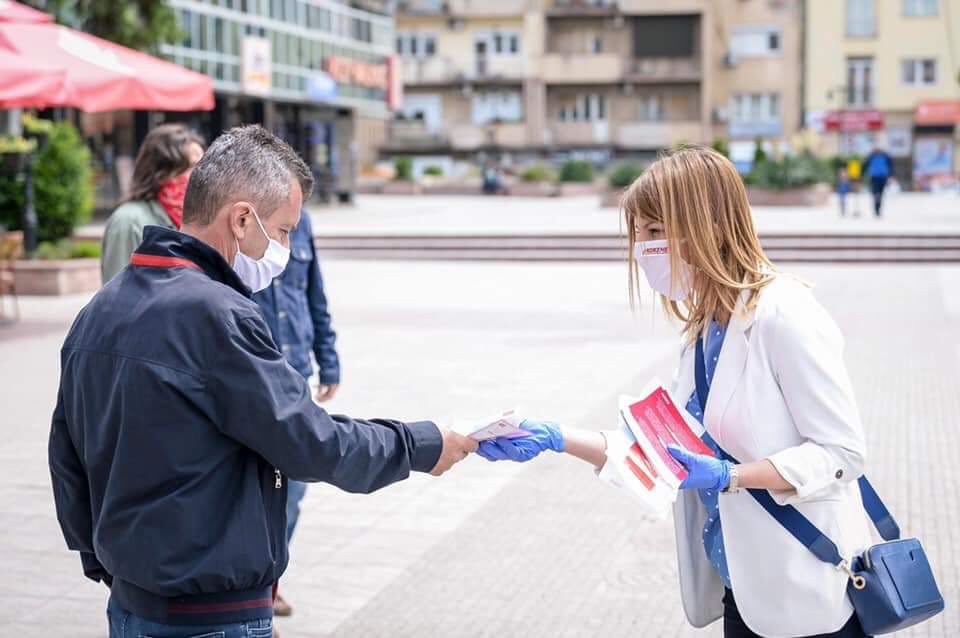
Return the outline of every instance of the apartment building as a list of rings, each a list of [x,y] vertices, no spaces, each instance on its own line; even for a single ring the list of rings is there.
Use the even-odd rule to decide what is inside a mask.
[[[822,152],[863,154],[880,145],[894,156],[898,178],[920,189],[935,188],[952,182],[960,164],[960,0],[850,0],[840,1],[808,0],[806,27],[805,96],[806,122],[821,134]]]
[[[680,143],[709,143],[716,137],[730,138],[749,160],[755,139],[784,140],[798,130],[800,122],[801,0],[448,0],[408,0],[399,2],[396,14],[396,49],[403,59],[404,101],[381,155],[406,154],[421,158],[422,165],[488,157],[517,162],[575,156],[602,162],[621,157],[652,159],[659,150]]]

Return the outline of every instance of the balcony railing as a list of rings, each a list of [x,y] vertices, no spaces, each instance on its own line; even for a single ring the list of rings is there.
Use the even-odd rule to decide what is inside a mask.
[[[548,17],[573,17],[596,16],[613,16],[619,13],[618,2],[613,0],[553,0],[547,10]]]
[[[629,61],[626,71],[626,75],[629,80],[636,82],[666,83],[673,82],[697,82],[702,80],[702,66],[699,58],[636,58]]]
[[[618,125],[615,138],[616,143],[620,148],[647,149],[664,148],[673,146],[681,142],[696,143],[705,143],[710,141],[704,138],[705,133],[701,122],[692,120],[669,121],[627,122]]]
[[[587,54],[589,53],[575,54],[549,53],[541,58],[540,76],[545,82],[555,84],[577,84],[610,83],[622,81],[625,63],[621,56],[611,53]]]

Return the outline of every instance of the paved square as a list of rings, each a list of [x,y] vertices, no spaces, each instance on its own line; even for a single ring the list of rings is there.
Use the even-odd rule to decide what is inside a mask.
[[[526,465],[491,464],[473,457],[441,479],[419,476],[370,496],[347,495],[323,484],[309,489],[282,589],[297,611],[293,618],[276,621],[284,636],[718,636],[718,625],[700,633],[687,626],[680,609],[671,523],[656,523],[638,515],[627,498],[598,483],[586,466],[554,455]],[[639,387],[652,375],[670,376],[678,343],[673,329],[648,302],[633,316],[626,301],[625,268],[612,264],[499,264],[329,261],[324,267],[344,364],[344,386],[330,410],[364,416],[452,419],[517,405],[531,415],[594,428],[611,427],[618,393]],[[960,555],[951,542],[960,524],[960,443],[955,428],[960,402],[956,386],[960,365],[960,267],[912,266],[787,267],[817,283],[817,294],[847,334],[847,357],[869,435],[869,472],[907,534],[919,536],[928,550],[948,605],[945,614],[905,636],[960,636]],[[0,484],[0,543],[6,575],[0,582],[0,622],[5,636],[105,636],[106,589],[83,579],[77,556],[66,550],[55,519],[46,461],[46,441],[57,381],[59,345],[83,298],[25,300],[26,323],[0,331],[0,457],[8,479]]]

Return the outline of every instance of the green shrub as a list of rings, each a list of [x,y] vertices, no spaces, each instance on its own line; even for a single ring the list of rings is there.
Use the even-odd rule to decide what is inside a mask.
[[[520,179],[524,182],[544,182],[551,181],[552,177],[552,173],[547,167],[540,165],[537,165],[526,168],[520,175]]]
[[[721,137],[716,137],[711,144],[711,148],[720,154],[729,159],[730,153],[728,141]]]
[[[101,245],[95,242],[83,241],[61,240],[57,242],[45,241],[40,243],[36,252],[36,258],[43,260],[58,260],[88,258],[99,258],[101,254]]]
[[[439,166],[432,165],[426,167],[423,172],[424,175],[429,176],[442,177],[444,174],[443,169]]]
[[[767,155],[763,145],[763,140],[760,138],[755,138],[755,145],[753,161],[755,165],[759,164],[767,160]]]
[[[401,181],[413,181],[413,162],[411,158],[407,157],[398,157],[395,161],[395,175],[394,179]]]
[[[40,241],[57,241],[71,236],[75,227],[87,222],[92,214],[94,203],[94,188],[89,149],[85,146],[76,128],[69,122],[39,124],[36,131],[27,131],[48,135],[48,141],[36,153],[33,168],[35,200],[34,204],[38,219],[38,237]],[[21,229],[20,221],[24,202],[24,184],[11,175],[0,175],[0,222],[12,229]]]
[[[568,160],[562,165],[559,177],[559,181],[565,183],[589,183],[593,181],[594,173],[592,164],[583,160]]]
[[[781,190],[805,187],[824,182],[831,182],[833,178],[829,163],[817,158],[808,150],[796,156],[786,156],[781,159],[764,159],[756,163],[746,180],[749,185],[764,189]]]
[[[620,189],[628,187],[642,174],[643,170],[639,164],[635,163],[622,163],[613,168],[609,176],[608,180],[610,187]]]

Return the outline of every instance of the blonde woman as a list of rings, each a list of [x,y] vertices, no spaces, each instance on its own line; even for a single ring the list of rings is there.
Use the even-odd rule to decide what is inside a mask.
[[[691,625],[703,627],[723,617],[724,636],[817,636],[850,637],[865,635],[846,593],[848,575],[816,557],[761,506],[744,488],[767,490],[777,504],[792,504],[834,542],[848,561],[872,542],[857,480],[863,473],[865,454],[864,433],[843,359],[843,335],[803,282],[778,272],[761,249],[741,178],[729,160],[708,149],[686,149],[660,159],[627,190],[622,203],[633,253],[630,259],[631,281],[635,284],[640,270],[682,327],[683,347],[671,392],[705,428],[704,442],[717,451],[718,446],[739,463],[671,448],[671,453],[690,471],[674,509],[682,602]],[[595,464],[602,479],[618,482],[613,464],[607,464],[607,441],[616,446],[617,432],[604,434],[527,421],[530,438],[485,442],[478,452],[490,460],[528,460],[545,450],[562,451]],[[701,358],[702,393],[697,391],[697,353]]]

